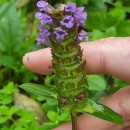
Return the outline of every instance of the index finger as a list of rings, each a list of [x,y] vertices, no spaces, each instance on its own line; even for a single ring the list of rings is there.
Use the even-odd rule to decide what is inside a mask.
[[[100,40],[87,43],[81,43],[80,45],[83,50],[83,60],[86,60],[87,64],[86,65],[86,69],[88,74],[92,74],[103,73],[110,74],[114,76],[122,79],[128,81],[130,81],[130,37],[124,38],[115,38],[111,37],[109,38],[105,38]],[[33,52],[27,53],[23,58],[23,62],[24,64],[30,71],[41,74],[49,74],[53,71],[51,71],[52,61],[52,57],[50,48],[46,48]]]

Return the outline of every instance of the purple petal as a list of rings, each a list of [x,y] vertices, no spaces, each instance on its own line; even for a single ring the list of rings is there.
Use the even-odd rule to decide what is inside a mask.
[[[84,40],[84,41],[88,41],[87,32],[83,30],[81,30],[77,38],[77,42],[79,43]]]
[[[50,40],[49,39],[49,38],[51,34],[49,30],[44,27],[38,27],[38,28],[40,31],[36,39],[37,41],[37,45],[40,45],[42,43],[48,46],[52,45],[51,44]]]
[[[37,43],[37,46],[39,46],[41,45],[41,42],[37,41],[36,45]]]
[[[42,8],[46,7],[48,4],[47,2],[40,0],[42,1],[38,1],[37,3],[37,7]]]
[[[74,13],[74,17],[78,25],[79,26],[83,26],[87,17],[87,13],[86,12],[82,12],[78,10]]]
[[[35,16],[37,19],[42,19],[43,17],[43,13],[39,12],[37,12],[36,11]]]
[[[50,46],[51,42],[50,44],[50,41],[47,36],[42,33],[38,33],[40,34],[38,35],[36,41],[37,39],[37,45],[40,45],[42,43],[48,46]]]
[[[72,12],[72,13],[76,11],[76,4],[74,3],[68,3],[65,9],[66,12]]]
[[[76,11],[81,11],[81,13],[84,9],[84,7],[80,7],[76,9],[78,10]]]
[[[48,15],[44,13],[43,12],[43,16],[41,17],[44,17],[40,20],[40,24],[42,25],[49,24],[47,25],[52,25],[53,23],[53,22],[52,18]]]
[[[68,28],[72,28],[74,24],[74,18],[70,15],[66,15],[62,20],[60,23],[61,25],[67,27]]]
[[[40,32],[41,32],[45,33],[49,30],[43,26],[39,26],[38,29]]]
[[[65,38],[66,35],[67,37],[68,33],[60,27],[53,29],[55,30],[54,33],[56,35],[56,39],[59,43],[60,42]]]
[[[74,24],[75,23],[69,23],[67,24],[66,25],[67,28],[72,28]]]

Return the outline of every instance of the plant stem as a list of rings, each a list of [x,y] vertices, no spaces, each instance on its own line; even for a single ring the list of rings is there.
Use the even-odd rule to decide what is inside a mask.
[[[72,130],[77,130],[77,113],[75,111],[71,111],[71,116],[72,126]]]

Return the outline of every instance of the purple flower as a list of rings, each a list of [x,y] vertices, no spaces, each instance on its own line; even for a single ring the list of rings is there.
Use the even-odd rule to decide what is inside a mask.
[[[50,36],[51,33],[50,32],[48,29],[42,26],[39,26],[38,29],[41,33],[43,33],[48,36]]]
[[[38,28],[40,32],[38,36],[37,37],[37,45],[40,45],[42,43],[48,46],[50,46],[51,43],[50,42],[49,37],[51,34],[48,29],[47,29],[44,27],[38,27]]]
[[[71,31],[70,29],[74,30],[74,25],[78,25],[77,26],[75,29],[75,31],[79,29],[78,28],[79,26],[83,26],[85,22],[86,16],[87,18],[87,14],[88,13],[84,12],[83,13],[84,7],[81,7],[77,8],[75,3],[68,3],[67,5],[61,4],[58,7],[57,5],[57,9],[55,9],[49,4],[43,0],[39,0],[37,3],[37,5],[40,10],[39,12],[36,12],[35,17],[40,20],[39,21],[40,26],[38,27],[39,33],[39,34],[37,37],[37,44],[39,45],[42,43],[47,44],[45,45],[50,46],[54,36],[57,42],[61,43],[69,34],[67,34],[72,32]],[[79,34],[74,40],[78,43],[82,41],[83,40],[87,40],[86,32],[82,30]],[[69,31],[69,32],[65,31],[67,30],[62,29],[62,27],[70,30]],[[49,24],[49,29],[44,27],[48,26]],[[61,17],[63,19],[60,21]]]
[[[37,8],[38,6],[41,11],[45,9],[48,5],[48,3],[44,1],[41,0],[37,2]]]
[[[56,35],[56,39],[59,43],[60,42],[65,38],[66,35],[67,37],[68,33],[60,27],[53,29],[55,30],[54,33]]]
[[[74,13],[76,10],[76,4],[74,3],[68,3],[65,9],[65,12],[70,12]]]
[[[85,7],[81,7],[77,8],[77,9],[74,13],[74,17],[78,25],[79,26],[83,26],[85,23],[85,21],[87,17],[87,13],[82,11],[85,9],[83,8]]]
[[[65,16],[60,23],[61,25],[67,27],[68,28],[72,28],[74,24],[74,18],[70,15],[65,15]]]
[[[78,35],[77,39],[76,39],[78,43],[79,43],[84,40],[84,41],[88,41],[87,32],[83,30],[82,29]]]
[[[40,19],[40,24],[42,25],[49,24],[47,25],[52,25],[53,23],[53,22],[52,18],[48,15],[44,13],[38,12],[36,12],[35,17],[38,19]]]
[[[47,36],[43,33],[39,33],[39,36],[38,34],[36,41],[37,39],[37,45],[41,45],[41,43],[46,44],[44,45],[50,46],[51,42],[50,44],[50,41]]]

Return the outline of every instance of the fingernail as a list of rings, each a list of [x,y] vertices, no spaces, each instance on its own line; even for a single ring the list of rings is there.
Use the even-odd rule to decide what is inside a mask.
[[[33,52],[28,52],[30,53],[26,53],[23,57],[23,61],[22,59],[24,65],[28,63],[29,62],[30,62]]]
[[[25,62],[29,62],[29,55],[28,57],[26,53],[25,55],[24,55],[22,60],[24,65],[27,63]]]

